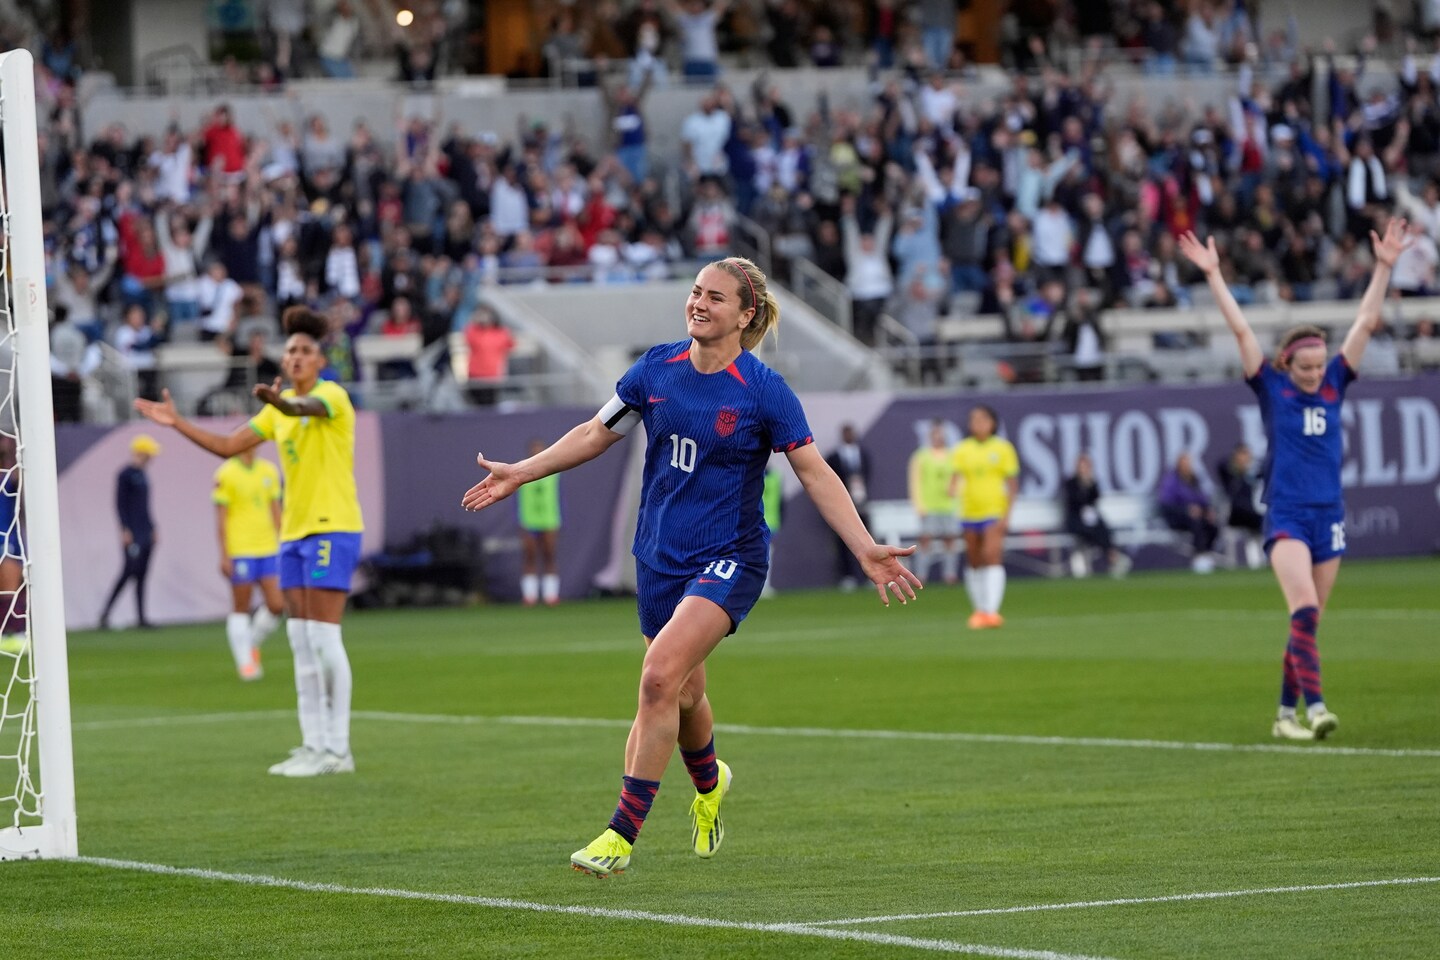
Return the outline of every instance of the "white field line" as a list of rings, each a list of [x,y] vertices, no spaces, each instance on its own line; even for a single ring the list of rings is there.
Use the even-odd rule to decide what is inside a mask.
[[[1247,744],[1108,738],[1045,736],[956,732],[765,726],[716,723],[715,730],[726,734],[811,738],[1014,745],[1026,746],[1143,749],[1231,753],[1257,753],[1325,757],[1348,756],[1402,758],[1440,758],[1440,749],[1303,746],[1276,744]],[[485,716],[413,713],[359,710],[352,714],[354,720],[458,726],[539,726],[544,727],[628,729],[633,721],[622,719],[547,716]],[[273,710],[236,713],[198,714],[76,722],[73,729],[82,730],[235,722],[293,717],[290,711]]]
[[[105,868],[323,894],[411,900],[504,910],[573,915],[601,919],[646,922],[676,926],[736,930],[871,943],[936,952],[1018,960],[1108,960],[1103,958],[1045,950],[1035,950],[847,930],[810,927],[792,923],[766,923],[624,909],[546,903],[497,897],[439,893],[380,887],[357,887],[297,880],[265,875],[235,873],[98,857],[76,857],[74,862]]]
[[[1010,907],[944,911],[927,913],[897,914],[811,922],[800,925],[814,928],[931,919],[986,916],[1135,905],[1213,900],[1240,897],[1440,883],[1440,877],[1412,877],[1338,883],[1288,886],[1225,891],[1201,892],[1163,896],[1015,906]]]

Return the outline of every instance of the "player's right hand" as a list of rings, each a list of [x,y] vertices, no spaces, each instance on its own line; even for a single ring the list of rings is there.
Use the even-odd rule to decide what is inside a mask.
[[[233,562],[229,556],[222,556],[220,563],[220,570],[224,578],[228,580],[232,577],[233,571]]]
[[[501,462],[487,461],[480,452],[476,458],[477,464],[490,473],[484,480],[467,490],[462,499],[462,507],[468,511],[478,511],[511,495],[523,482],[519,477],[515,465]]]
[[[168,388],[162,390],[162,400],[157,402],[140,398],[136,398],[133,403],[134,409],[143,416],[160,425],[173,427],[178,422],[179,416]]]
[[[1207,275],[1219,268],[1219,256],[1213,235],[1203,245],[1193,231],[1188,231],[1179,238],[1179,246],[1182,253],[1200,270]]]

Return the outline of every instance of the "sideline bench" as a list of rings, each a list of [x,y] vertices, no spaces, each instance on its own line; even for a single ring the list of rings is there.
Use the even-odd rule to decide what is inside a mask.
[[[1088,569],[1088,551],[1080,551],[1081,561],[1072,561],[1070,554],[1076,551],[1076,540],[1064,527],[1065,513],[1063,504],[1057,499],[1021,496],[1014,502],[1004,548],[1016,565],[1049,577],[1061,577],[1077,568]],[[1119,549],[1130,551],[1146,546],[1163,546],[1189,556],[1189,544],[1186,536],[1168,528],[1157,512],[1152,497],[1124,494],[1112,494],[1100,497],[1098,510],[1111,529],[1113,541]],[[867,508],[870,530],[879,543],[912,544],[919,536],[919,519],[909,500],[870,501]]]

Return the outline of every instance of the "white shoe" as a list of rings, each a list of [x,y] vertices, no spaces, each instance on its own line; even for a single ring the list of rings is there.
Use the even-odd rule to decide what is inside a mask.
[[[284,771],[283,775],[292,778],[307,778],[340,773],[354,773],[355,767],[352,753],[341,756],[328,751],[308,751],[303,761],[298,761]]]
[[[1295,717],[1284,717],[1276,719],[1271,732],[1275,738],[1307,741],[1316,739],[1316,734],[1299,723]]]
[[[320,753],[304,746],[291,749],[289,757],[267,768],[270,775],[288,776],[291,768],[303,763],[308,764],[312,762],[311,757]]]
[[[1332,732],[1338,728],[1338,717],[1327,710],[1322,711],[1310,717],[1310,730],[1315,740],[1323,740]]]

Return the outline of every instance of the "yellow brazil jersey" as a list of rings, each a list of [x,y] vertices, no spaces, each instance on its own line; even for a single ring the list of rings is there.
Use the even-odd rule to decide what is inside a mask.
[[[335,382],[319,381],[308,395],[325,405],[329,417],[290,417],[268,404],[249,423],[260,437],[276,441],[286,489],[283,507],[281,539],[288,542],[312,535],[333,532],[362,532],[363,524],[354,476],[355,411],[347,392]],[[286,398],[297,396],[292,388],[281,393]]]
[[[232,557],[271,557],[278,552],[278,537],[273,518],[272,504],[281,499],[281,482],[278,470],[270,461],[257,458],[248,466],[237,457],[225,461],[214,475],[215,486],[212,499],[215,504],[226,507],[224,534],[226,553]]]
[[[927,446],[914,451],[910,460],[909,475],[910,499],[917,512],[922,515],[953,515],[955,511],[955,500],[950,491],[954,471],[952,451],[948,448],[938,448]]]
[[[970,437],[965,439],[955,448],[953,460],[954,468],[960,479],[959,515],[964,520],[979,520],[1002,517],[1007,511],[1010,502],[1005,480],[1019,474],[1018,458],[1012,443],[1002,438],[993,436],[982,442]]]

